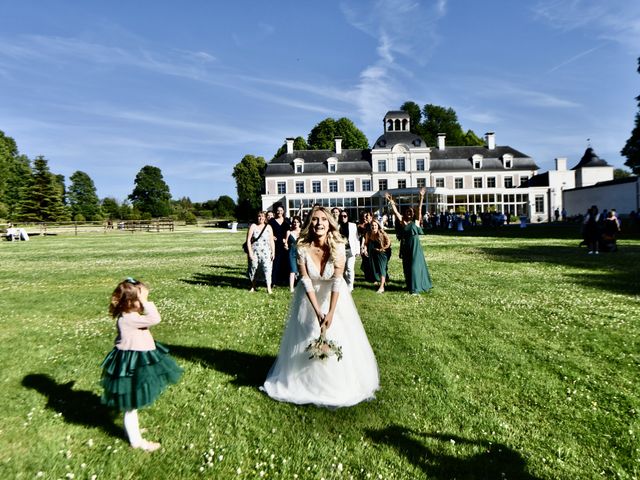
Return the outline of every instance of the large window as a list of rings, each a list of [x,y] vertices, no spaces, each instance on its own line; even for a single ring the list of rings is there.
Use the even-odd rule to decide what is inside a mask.
[[[334,192],[332,193],[338,192],[338,182],[334,180],[333,181],[329,181],[329,192]]]
[[[426,187],[426,179],[424,178],[417,178],[417,187],[419,188]]]
[[[487,187],[490,188],[495,188],[496,186],[496,177],[487,177]]]
[[[371,191],[372,189],[371,180],[362,180],[362,190],[365,191]]]
[[[321,193],[321,182],[319,181],[312,181],[312,192],[315,193]]]
[[[355,181],[353,180],[346,180],[345,183],[345,190],[348,192],[354,192],[355,190]]]
[[[407,187],[407,183],[406,180],[398,180],[398,188],[401,189],[405,189]]]
[[[444,178],[436,178],[435,180],[435,184],[436,188],[444,188],[445,184],[445,182]]]
[[[385,172],[387,171],[386,166],[386,160],[379,160],[377,161],[378,171],[381,172]]]
[[[304,182],[296,182],[296,193],[304,193]]]
[[[404,157],[401,157],[397,158],[397,171],[405,171],[405,159]]]
[[[459,189],[460,189],[464,188],[463,183],[463,178],[461,177],[457,177],[454,181],[454,188]]]
[[[513,188],[513,177],[509,176],[508,177],[504,177],[504,187],[507,188]]]
[[[425,160],[423,159],[417,159],[416,162],[416,170],[419,171],[424,171],[425,169]]]
[[[277,193],[280,194],[286,194],[286,182],[278,182],[277,185]]]
[[[536,195],[535,198],[535,213],[539,214],[540,213],[544,213],[544,196],[542,195]]]
[[[388,183],[386,179],[382,179],[378,180],[378,190],[380,191],[384,191],[388,189]]]
[[[473,178],[474,188],[483,188],[483,181],[482,177],[475,177]]]

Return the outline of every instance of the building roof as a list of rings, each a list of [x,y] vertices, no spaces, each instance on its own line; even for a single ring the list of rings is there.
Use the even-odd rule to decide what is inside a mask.
[[[534,187],[549,186],[549,172],[544,172],[544,173],[532,176],[528,181],[528,186]]]
[[[399,110],[395,111],[388,111],[385,116],[384,118],[385,120],[389,118],[405,118],[409,119],[410,115],[405,111]]]
[[[523,169],[532,170],[540,169],[532,158],[508,146],[497,146],[490,151],[486,146],[448,146],[444,150],[432,149],[430,155],[430,170],[434,171],[439,170],[467,170],[472,167],[471,160],[474,155],[480,155],[483,157],[481,170],[504,170],[503,157],[509,153],[513,158],[512,170],[519,170]]]
[[[390,149],[399,144],[405,144],[411,148],[420,147],[424,148],[427,147],[426,143],[417,135],[410,132],[402,131],[396,131],[392,132],[386,132],[377,139],[374,145],[373,149]]]
[[[571,189],[566,190],[579,190],[597,188],[616,185],[637,182],[639,178],[636,176],[631,176],[605,181],[599,182],[593,185],[578,187]]]
[[[294,175],[294,160],[301,157],[304,161],[304,174],[324,174],[328,173],[327,159],[335,157],[338,161],[338,173],[371,173],[371,155],[369,149],[347,149],[338,154],[331,150],[297,150],[292,153],[285,153],[275,158],[267,164],[265,176]]]
[[[611,166],[603,159],[599,158],[597,154],[594,152],[593,148],[589,147],[586,150],[583,156],[580,161],[572,170],[576,170],[580,168],[591,167],[602,167]]]

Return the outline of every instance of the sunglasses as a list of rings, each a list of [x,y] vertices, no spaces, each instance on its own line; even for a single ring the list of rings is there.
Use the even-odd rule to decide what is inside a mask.
[[[131,277],[127,277],[125,280],[125,282],[133,285],[138,285],[140,282]]]
[[[340,216],[344,218],[347,218],[349,216],[345,214],[341,214]]]

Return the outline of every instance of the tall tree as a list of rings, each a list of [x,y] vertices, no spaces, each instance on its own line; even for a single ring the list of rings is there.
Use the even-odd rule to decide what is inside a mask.
[[[620,154],[626,157],[625,165],[631,168],[632,172],[637,175],[640,174],[640,95],[636,97],[639,110],[635,117],[635,126],[631,133],[631,134]],[[640,56],[638,59],[638,73],[640,73]]]
[[[299,136],[294,139],[293,148],[295,150],[306,150],[309,148],[304,138],[300,136]],[[273,158],[276,158],[286,152],[286,143],[284,143],[278,150],[274,156]]]
[[[120,206],[118,202],[115,198],[111,197],[107,197],[101,200],[101,210],[103,214],[107,219],[112,220],[117,220],[122,218],[121,215]]]
[[[147,165],[142,168],[136,176],[135,180],[134,191],[127,197],[132,201],[133,207],[141,212],[144,216],[152,218],[162,217],[170,215],[172,211],[171,204],[171,195],[169,187],[165,182],[162,175],[161,170],[157,167]]]
[[[96,192],[95,184],[91,178],[87,173],[80,171],[76,171],[70,177],[71,183],[68,193],[68,199],[72,217],[75,220],[98,220],[102,218],[100,202]]]
[[[332,118],[328,118],[315,125],[309,134],[307,142],[310,149],[319,150],[332,150],[335,146],[335,137],[342,137],[342,148],[347,149],[366,149],[370,147],[367,139],[363,132],[359,130],[351,120],[343,117],[336,121]]]
[[[260,156],[245,155],[241,161],[235,165],[233,172],[233,176],[236,182],[236,186],[238,195],[238,204],[236,212],[237,218],[243,220],[250,220],[254,218],[257,211],[262,208],[261,195],[264,191],[264,175],[266,168],[266,163],[264,158]]]
[[[447,108],[431,104],[425,104],[421,111],[416,103],[411,101],[407,101],[400,108],[410,115],[411,131],[423,138],[427,145],[433,146],[437,144],[437,133],[445,133],[447,144],[454,146],[464,146],[483,145],[484,141],[471,130],[464,132],[458,120],[456,112],[451,108]]]
[[[68,214],[64,206],[63,191],[60,185],[60,177],[51,173],[48,166],[48,161],[42,156],[37,156],[33,163],[33,172],[31,177],[21,190],[18,218],[24,221],[63,221],[68,219]]]

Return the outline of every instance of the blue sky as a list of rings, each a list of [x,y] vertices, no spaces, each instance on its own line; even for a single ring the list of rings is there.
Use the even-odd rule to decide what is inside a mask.
[[[382,116],[408,100],[454,108],[463,127],[481,135],[494,130],[497,145],[510,145],[534,158],[543,171],[553,167],[554,157],[568,157],[570,167],[578,162],[589,142],[598,154],[618,168],[625,162],[619,153],[633,128],[640,77],[636,71],[640,47],[640,2],[624,0],[546,0],[522,2],[503,0],[480,2],[474,0],[286,1],[183,2],[131,1],[0,1],[4,27],[0,31],[0,129],[15,139],[21,152],[31,157],[45,155],[53,172],[69,176],[79,169],[93,177],[100,197],[113,196],[122,201],[132,190],[135,175],[145,164],[160,167],[175,199],[186,195],[195,201],[237,195],[231,169],[246,154],[260,155],[269,161],[287,136],[307,136],[313,126],[327,117],[349,117],[373,143],[382,132]]]

